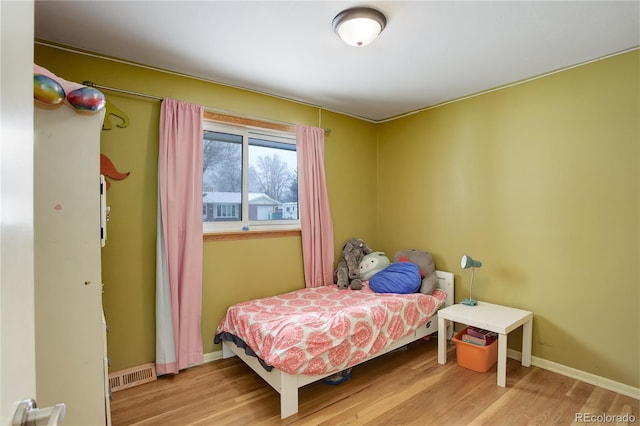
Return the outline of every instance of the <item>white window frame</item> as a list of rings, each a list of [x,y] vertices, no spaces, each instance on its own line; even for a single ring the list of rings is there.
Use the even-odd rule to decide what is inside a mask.
[[[274,230],[300,230],[300,201],[298,196],[298,220],[289,220],[249,221],[248,189],[249,175],[249,138],[259,138],[287,144],[296,145],[296,134],[292,133],[257,127],[223,123],[204,119],[203,124],[203,131],[211,131],[241,135],[243,140],[242,153],[242,218],[237,221],[203,222],[203,234],[211,234],[225,232],[261,230],[259,231]]]

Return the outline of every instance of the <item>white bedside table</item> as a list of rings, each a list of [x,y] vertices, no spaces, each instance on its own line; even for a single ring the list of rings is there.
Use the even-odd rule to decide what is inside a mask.
[[[459,304],[452,305],[438,311],[438,361],[441,365],[446,363],[446,330],[448,321],[457,322],[498,333],[497,385],[505,388],[506,380],[507,334],[522,325],[523,329],[522,356],[521,364],[526,367],[531,366],[532,330],[533,313],[528,311],[508,307],[479,301],[477,306],[470,306]]]

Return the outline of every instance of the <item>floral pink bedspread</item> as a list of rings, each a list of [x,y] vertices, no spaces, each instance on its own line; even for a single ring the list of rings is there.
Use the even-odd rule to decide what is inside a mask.
[[[230,307],[225,317],[218,326],[216,336],[222,333],[230,333],[243,340],[266,364],[291,374],[320,375],[342,370],[378,353],[393,342],[410,334],[414,330],[424,325],[445,301],[446,293],[440,289],[435,290],[433,295],[415,294],[391,294],[375,293],[366,286],[361,291],[339,290],[334,286],[298,290],[281,295],[240,303]]]

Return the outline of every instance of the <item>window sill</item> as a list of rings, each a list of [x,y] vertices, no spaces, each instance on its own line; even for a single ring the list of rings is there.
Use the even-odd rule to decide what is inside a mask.
[[[277,238],[295,236],[301,236],[301,229],[291,229],[289,230],[260,230],[238,231],[207,233],[203,234],[203,242],[214,241],[220,241],[243,240],[252,239]]]

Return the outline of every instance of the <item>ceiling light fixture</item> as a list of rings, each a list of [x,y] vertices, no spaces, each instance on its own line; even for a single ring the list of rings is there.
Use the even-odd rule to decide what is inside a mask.
[[[352,46],[359,47],[365,46],[373,42],[386,26],[386,16],[377,10],[366,7],[357,7],[342,11],[333,19],[332,26],[334,30],[344,42]]]

